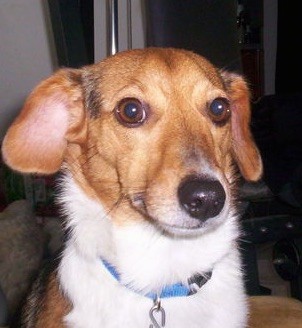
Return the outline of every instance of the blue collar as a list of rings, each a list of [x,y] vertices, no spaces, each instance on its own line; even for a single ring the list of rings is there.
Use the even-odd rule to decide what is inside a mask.
[[[158,295],[152,292],[143,295],[153,300],[158,298],[163,299],[161,298],[180,297],[189,296],[197,293],[200,288],[209,280],[210,280],[212,275],[212,271],[202,274],[197,274],[193,276],[188,279],[188,286],[181,283],[177,283],[172,285],[164,286],[162,289],[160,294]],[[117,271],[116,268],[105,260],[102,260],[102,262],[107,269],[116,280],[120,282],[120,275]],[[142,294],[141,292],[134,290],[129,286],[125,286],[128,288],[140,294]]]

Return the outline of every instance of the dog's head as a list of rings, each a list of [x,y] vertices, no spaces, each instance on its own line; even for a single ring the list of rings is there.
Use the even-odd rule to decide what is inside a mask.
[[[62,69],[37,86],[28,98],[20,114],[7,132],[3,145],[3,157],[8,165],[21,172],[47,174],[56,172],[63,166],[68,169],[79,186],[91,197],[100,200],[117,224],[123,224],[129,220],[149,220],[169,232],[194,231],[218,217],[220,212],[229,210],[230,195],[229,186],[233,179],[236,165],[245,179],[255,181],[261,176],[262,166],[260,157],[249,130],[250,117],[248,88],[243,79],[238,75],[218,70],[202,57],[188,51],[172,49],[146,49],[119,53],[97,64],[77,69]]]

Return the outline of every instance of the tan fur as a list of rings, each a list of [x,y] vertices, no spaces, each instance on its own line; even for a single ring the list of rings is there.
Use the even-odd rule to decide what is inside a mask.
[[[47,289],[45,293],[44,298],[42,301],[43,306],[39,314],[37,319],[36,328],[64,328],[65,326],[63,320],[64,316],[70,311],[71,307],[67,300],[63,296],[60,290],[58,282],[55,274],[52,274],[47,285]]]
[[[31,94],[28,98],[21,112],[8,131],[3,143],[2,149],[4,160],[12,167],[16,170],[23,172],[53,173],[59,170],[64,157],[64,154],[68,141],[79,142],[83,137],[80,131],[85,127],[85,121],[83,118],[82,96],[80,87],[70,79],[63,69],[53,76],[42,82]],[[53,114],[52,108],[61,106],[57,114],[53,118]],[[28,156],[27,150],[30,154],[39,152],[39,156]],[[59,126],[57,124],[58,120],[62,120],[63,124]],[[69,75],[73,74],[73,70],[69,70]],[[82,122],[79,129],[77,122]],[[35,134],[30,132],[35,130]]]

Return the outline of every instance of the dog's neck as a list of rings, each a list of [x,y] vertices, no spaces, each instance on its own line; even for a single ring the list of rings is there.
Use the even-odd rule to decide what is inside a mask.
[[[133,289],[130,285],[124,286],[135,292],[143,295],[154,300],[158,299],[174,297],[179,297],[188,296],[192,295],[196,293],[210,280],[212,275],[212,271],[201,274],[198,273],[192,276],[187,279],[187,284],[180,283],[176,283],[172,285],[164,286],[161,289],[158,293],[154,292],[142,293],[141,291]],[[114,266],[105,260],[102,260],[102,262],[105,267],[116,280],[120,282],[120,275]]]
[[[234,243],[234,234],[237,230],[235,221],[235,217],[230,217],[214,231],[209,231],[203,235],[203,238],[184,238],[180,240],[176,238],[172,238],[158,232],[158,229],[148,222],[138,221],[122,225],[113,224],[111,218],[99,202],[94,199],[89,198],[67,173],[66,173],[62,200],[66,213],[70,213],[66,225],[70,232],[70,238],[69,243],[75,246],[74,251],[82,258],[100,264],[100,258],[108,260],[120,274],[121,285],[127,286],[131,285],[133,290],[143,291],[142,296],[152,291],[160,293],[164,286],[172,286],[178,283],[188,286],[188,279],[197,272],[202,274],[212,271],[223,255],[227,254]]]

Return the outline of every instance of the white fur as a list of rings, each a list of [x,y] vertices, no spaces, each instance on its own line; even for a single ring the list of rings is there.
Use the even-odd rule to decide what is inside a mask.
[[[230,211],[229,206],[225,207],[221,215],[225,216],[219,226],[205,231],[194,237],[173,237],[164,235],[149,222],[137,222],[123,226],[114,224],[104,210],[101,204],[87,197],[68,174],[64,183],[62,199],[67,216],[67,225],[72,231],[62,258],[59,270],[59,276],[61,287],[71,301],[74,309],[64,318],[68,327],[77,328],[121,327],[138,328],[148,328],[150,324],[149,311],[153,304],[152,300],[124,286],[123,284],[131,285],[134,290],[155,291],[164,285],[187,280],[193,273],[213,270],[212,278],[194,295],[186,297],[165,298],[161,301],[166,313],[166,328],[222,328],[242,328],[246,326],[247,309],[240,265],[240,260],[236,245],[238,230],[235,215],[226,216]],[[116,281],[102,264],[101,257],[116,266],[122,277],[122,283]]]

